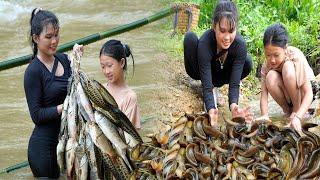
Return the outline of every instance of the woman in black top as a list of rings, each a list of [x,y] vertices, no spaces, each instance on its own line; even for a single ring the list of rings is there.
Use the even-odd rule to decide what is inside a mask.
[[[184,43],[184,52],[185,68],[188,75],[194,79],[201,80],[203,89],[203,96],[206,109],[211,119],[211,125],[215,125],[218,118],[218,111],[213,94],[213,87],[220,87],[225,84],[229,84],[229,91],[228,95],[229,99],[229,106],[233,117],[242,116],[251,119],[253,114],[249,113],[248,108],[242,109],[238,107],[239,89],[240,80],[247,76],[250,72],[252,68],[252,61],[247,52],[246,42],[237,31],[238,16],[237,9],[234,3],[230,1],[220,1],[217,5],[214,12],[212,22],[212,28],[206,31],[199,40],[195,34],[189,31],[185,36]]]
[[[32,11],[30,22],[31,27],[30,36],[30,40],[33,51],[33,57],[25,72],[24,79],[24,87],[30,115],[35,125],[35,127],[29,141],[28,150],[28,159],[32,172],[35,177],[52,178],[58,178],[60,175],[59,168],[57,162],[56,147],[58,143],[58,136],[60,128],[60,121],[62,109],[62,104],[66,96],[68,80],[71,74],[70,63],[66,54],[57,54],[56,51],[59,41],[59,22],[57,18],[52,12],[43,10],[37,8]]]

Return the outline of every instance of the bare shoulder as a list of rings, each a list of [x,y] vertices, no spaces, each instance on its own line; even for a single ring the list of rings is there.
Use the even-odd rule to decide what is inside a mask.
[[[297,48],[293,46],[288,46],[288,51],[289,55],[290,55],[294,57],[300,56],[304,56],[303,52],[298,48]]]

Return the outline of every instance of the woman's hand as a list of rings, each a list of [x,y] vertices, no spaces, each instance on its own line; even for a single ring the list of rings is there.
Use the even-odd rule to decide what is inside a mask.
[[[256,121],[260,121],[264,122],[267,121],[271,122],[270,118],[269,118],[268,114],[264,115],[263,115],[253,120]]]
[[[252,122],[253,120],[253,113],[250,112],[250,107],[247,107],[243,109],[241,108],[236,104],[232,104],[231,107],[232,118],[239,117],[244,117],[247,123],[248,122]]]
[[[216,126],[218,121],[218,109],[211,108],[213,109],[210,109],[208,113],[209,113],[210,118],[210,122],[211,126]]]
[[[59,115],[62,113],[63,104],[61,104],[57,106],[57,111]]]
[[[73,47],[73,51],[78,54],[79,54],[81,58],[83,55],[84,50],[83,45],[75,44]]]

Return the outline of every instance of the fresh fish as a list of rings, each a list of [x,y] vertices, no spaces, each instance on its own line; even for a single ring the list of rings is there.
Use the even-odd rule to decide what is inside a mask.
[[[69,103],[70,95],[67,95],[64,101],[63,106],[61,117],[60,129],[59,136],[59,137],[63,135],[65,131],[65,128],[67,128],[67,123],[68,111],[68,107]]]
[[[117,156],[117,154],[113,148],[110,142],[95,122],[91,121],[86,123],[87,127],[86,127],[88,132],[89,132],[91,138],[95,145],[101,150],[103,154],[107,154],[112,158],[118,157]]]
[[[84,91],[80,83],[79,82],[76,88],[77,95],[82,106],[87,114],[89,118],[89,120],[94,122],[95,121],[94,119],[94,115],[93,111],[92,106],[88,98],[84,92]]]
[[[78,146],[76,147],[75,154],[75,170],[77,177],[77,179],[82,180],[86,180],[88,176],[88,158],[86,154],[85,143],[85,137],[83,133],[83,128],[82,131],[80,133]]]
[[[126,141],[126,144],[131,148],[135,147],[138,143],[139,145],[139,142],[129,134],[126,132],[124,132],[124,136]]]
[[[94,150],[94,144],[89,134],[86,134],[85,143],[85,147],[87,151],[89,162],[90,171],[89,174],[90,174],[89,176],[90,178],[88,179],[99,179],[97,164],[97,160],[95,151]]]
[[[64,171],[66,167],[65,151],[66,149],[67,135],[65,134],[60,137],[59,136],[59,141],[57,147],[57,161],[60,168],[60,172],[64,172]]]
[[[309,163],[308,164],[306,170],[302,172],[300,177],[298,178],[305,179],[311,179],[320,176],[320,149],[317,149],[311,154]]]
[[[117,152],[122,158],[130,169],[131,171],[132,169],[132,168],[127,157],[126,151],[128,147],[125,143],[125,139],[121,138],[118,131],[116,126],[112,123],[98,111],[95,111],[94,116],[95,114],[95,120],[98,125],[104,134],[111,142],[115,148]]]
[[[65,152],[66,158],[66,164],[67,172],[67,176],[70,177],[72,176],[72,170],[74,165],[75,157],[75,150],[78,144],[75,138],[70,138],[67,140],[66,147],[66,154]]]
[[[116,179],[123,180],[129,179],[131,174],[131,173],[126,166],[126,165],[122,159],[118,157],[112,158],[107,154],[103,154],[102,152],[104,162],[108,168],[109,169],[110,169]]]
[[[63,106],[61,117],[61,122],[60,131],[59,135],[62,136],[64,132],[64,128],[66,128],[67,120],[68,109],[69,105],[69,101],[71,93],[72,89],[71,91],[73,84],[73,77],[71,76],[68,80],[67,95],[64,101]]]
[[[104,100],[111,104],[113,106],[117,108],[118,108],[118,106],[114,98],[113,97],[107,90],[104,86],[97,81],[96,80],[92,80],[93,83],[97,88],[100,92]]]
[[[112,106],[116,108],[118,107],[117,103],[116,102],[110,93],[98,82],[94,80],[89,79],[89,78],[86,74],[81,71],[79,73],[80,77],[80,81],[84,90],[84,91],[91,101],[92,102],[97,106],[104,109],[109,107]]]
[[[72,138],[76,139],[77,135],[77,125],[76,121],[77,115],[77,108],[76,97],[73,90],[75,88],[72,88],[72,91],[69,100],[68,115],[67,120],[68,134],[70,138]]]
[[[143,142],[142,139],[137,131],[126,115],[121,111],[117,108],[111,108],[111,107],[107,109],[106,110],[98,107],[94,107],[114,124],[119,128],[128,133],[139,142],[141,143]]]

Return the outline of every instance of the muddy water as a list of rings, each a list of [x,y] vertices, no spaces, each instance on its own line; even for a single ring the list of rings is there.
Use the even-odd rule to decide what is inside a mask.
[[[132,1],[128,0],[107,0],[103,1],[95,0],[87,0],[65,1],[59,0],[47,2],[42,0],[6,1],[0,0],[0,61],[11,58],[32,53],[28,42],[29,22],[30,14],[33,8],[40,7],[53,11],[60,20],[60,45],[66,42],[86,36],[97,32],[101,32],[120,25],[126,24],[153,14],[168,6],[157,0],[136,0]],[[29,116],[28,109],[23,88],[23,78],[24,72],[27,66],[22,66],[0,72],[0,169],[27,160],[27,146],[30,135],[34,126]],[[157,51],[154,43],[159,35],[157,32],[163,22],[172,19],[165,19],[115,37],[111,37],[122,40],[131,46],[135,61],[135,73],[132,77],[132,63],[131,58],[129,61],[127,79],[128,83],[137,93],[143,117],[152,117],[152,113],[148,109],[150,106],[149,97],[153,95],[155,89],[157,89],[157,77],[150,75],[157,69],[153,65]],[[106,40],[102,40],[85,47],[85,54],[81,65],[86,72],[92,77],[101,82],[105,82],[98,63],[98,56],[100,48]],[[7,175],[0,175],[0,179],[33,179],[28,167]]]

